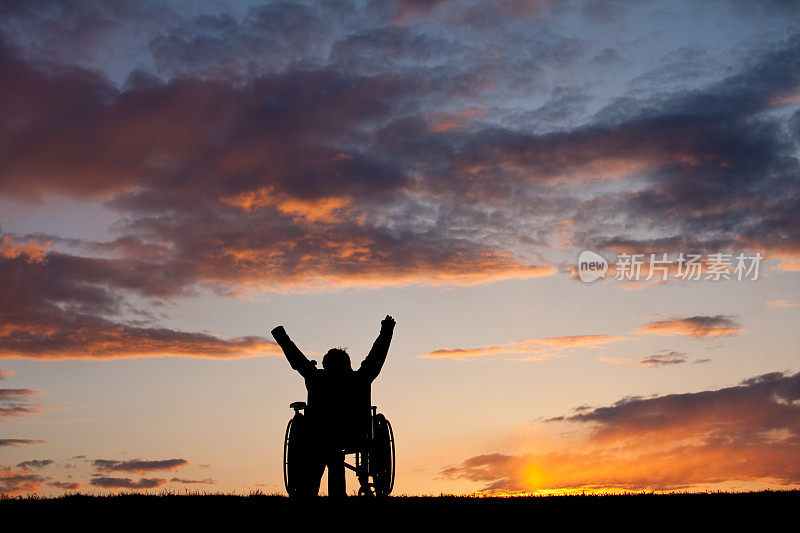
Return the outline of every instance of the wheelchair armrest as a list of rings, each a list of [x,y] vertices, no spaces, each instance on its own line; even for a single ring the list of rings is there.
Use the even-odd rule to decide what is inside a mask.
[[[306,407],[306,402],[300,401],[296,401],[298,402],[292,402],[289,407],[295,410],[296,411],[307,408]]]

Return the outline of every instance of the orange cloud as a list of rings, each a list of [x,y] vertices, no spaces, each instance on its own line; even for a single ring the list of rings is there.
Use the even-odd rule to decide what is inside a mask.
[[[598,357],[597,360],[619,366],[627,366],[641,369],[676,365],[688,362],[688,357],[684,354],[675,351],[671,351],[666,353],[658,353],[645,357],[628,359],[622,358]],[[699,359],[695,362],[707,362],[709,359]]]
[[[350,200],[346,198],[334,197],[324,197],[311,200],[291,199],[284,200],[279,204],[278,209],[282,213],[294,216],[299,217],[309,222],[334,222],[340,219],[334,215],[335,212],[344,210],[350,203]]]
[[[15,472],[9,467],[0,467],[0,494],[11,496],[33,493],[37,493],[43,484],[49,479],[25,469]]]
[[[0,406],[0,423],[5,422],[7,418],[11,418],[24,416],[34,414],[38,414],[42,412],[41,408],[39,404],[25,404],[21,405],[15,404],[4,406]]]
[[[220,198],[222,203],[236,207],[247,212],[266,207],[272,207],[284,214],[309,222],[323,222],[332,223],[340,220],[336,213],[345,211],[351,203],[350,198],[333,196],[308,199],[297,198],[277,193],[272,185],[255,190],[238,193],[234,195]]]
[[[276,201],[273,196],[274,192],[274,187],[263,187],[256,190],[241,192],[231,196],[221,197],[220,200],[221,202],[238,208],[244,211],[251,211],[258,208],[268,206],[275,205]]]
[[[226,338],[209,334],[146,326],[156,321],[151,312],[133,307],[124,300],[126,293],[159,300],[190,292],[188,287],[201,281],[224,294],[240,294],[250,289],[296,292],[336,289],[346,286],[368,287],[419,284],[453,286],[471,285],[506,279],[521,279],[552,275],[557,271],[551,267],[525,264],[500,251],[466,247],[454,250],[428,245],[422,247],[414,240],[395,240],[390,250],[380,251],[379,236],[357,230],[351,238],[331,239],[322,228],[291,234],[280,233],[282,245],[273,248],[262,243],[214,243],[197,249],[202,256],[173,264],[131,259],[102,259],[51,252],[44,263],[29,264],[20,256],[12,259],[0,258],[0,276],[15,279],[15,284],[0,284],[0,299],[10,304],[0,311],[0,358],[22,357],[44,359],[183,356],[188,357],[233,358],[281,354],[273,342],[257,336]]]
[[[0,258],[15,259],[22,256],[28,263],[42,263],[46,261],[47,250],[51,247],[52,242],[41,243],[36,240],[32,240],[20,245],[16,244],[14,236],[10,235],[5,235],[0,242]]]
[[[800,257],[785,257],[781,258],[780,263],[776,267],[777,270],[785,271],[790,272],[796,272],[800,271]]]
[[[669,336],[691,336],[699,338],[704,338],[735,335],[747,331],[738,325],[732,317],[721,315],[713,316],[696,316],[684,318],[677,318],[659,321],[651,322],[640,327],[634,332],[642,334],[651,334]]]
[[[745,487],[791,488],[800,485],[800,471],[797,467],[800,452],[800,374],[773,373],[745,380],[736,386],[716,390],[643,398],[626,398],[606,407],[581,409],[577,414],[552,419],[547,423],[564,422],[573,430],[551,443],[537,439],[534,450],[514,454],[492,453],[471,457],[442,471],[443,477],[466,479],[480,483],[484,491],[506,493],[558,493],[656,490],[661,491]]]
[[[331,241],[316,241],[312,232],[305,237],[315,241],[307,254],[301,250],[309,243],[301,242],[288,243],[282,250],[225,247],[220,256],[210,257],[208,263],[204,264],[202,275],[207,281],[223,284],[238,283],[242,286],[264,291],[305,293],[354,287],[374,288],[388,286],[426,285],[431,286],[470,286],[511,279],[530,279],[555,275],[558,271],[555,267],[522,263],[508,254],[493,250],[474,253],[460,252],[438,256],[414,249],[412,241],[403,245],[403,249],[388,255],[378,252],[378,247],[369,238]]]
[[[798,304],[785,299],[779,299],[770,301],[765,304],[767,307],[784,309],[788,308],[797,307]]]
[[[202,333],[183,332],[169,329],[144,328],[115,324],[107,321],[86,319],[81,323],[76,323],[73,329],[55,329],[42,334],[28,335],[22,338],[11,336],[0,337],[0,358],[69,359],[125,358],[134,357],[197,357],[221,359],[280,355],[281,351],[277,345],[260,337],[241,337],[228,339]]]
[[[32,396],[42,394],[42,391],[30,389],[0,389],[0,423],[6,422],[8,418],[12,418],[41,413],[41,404],[36,404],[26,403],[25,400]]]
[[[559,351],[583,347],[598,348],[606,344],[628,340],[628,338],[608,335],[575,335],[567,336],[532,339],[497,345],[490,345],[467,348],[437,349],[419,357],[431,359],[448,359],[463,360],[481,357],[502,356],[517,356],[514,360],[537,360],[567,356]]]
[[[408,112],[422,102],[443,110],[450,95],[467,102],[487,82],[486,75],[436,77],[427,62],[401,67],[394,79],[364,74],[361,68],[401,52],[411,58],[422,40],[426,53],[439,47],[410,28],[396,28],[340,42],[344,56],[330,56],[343,69],[287,69],[232,81],[220,71],[180,77],[180,82],[136,79],[120,88],[89,69],[41,69],[6,42],[0,49],[0,63],[9,74],[3,89],[10,105],[6,122],[17,125],[2,138],[8,161],[0,187],[8,194],[35,197],[54,192],[94,198],[111,196],[107,205],[122,212],[124,238],[149,238],[165,256],[152,270],[173,275],[183,290],[210,280],[233,288],[251,282],[266,286],[351,283],[355,285],[424,282],[442,258],[458,264],[465,255],[477,267],[491,267],[476,259],[485,251],[498,258],[512,257],[531,236],[526,227],[542,214],[553,220],[581,211],[574,228],[566,235],[556,227],[556,239],[566,246],[579,234],[585,243],[615,240],[612,218],[644,233],[663,236],[665,227],[675,227],[689,244],[701,244],[738,220],[749,220],[739,234],[726,237],[727,244],[747,242],[794,251],[794,260],[781,268],[797,268],[796,186],[776,190],[772,181],[785,158],[781,129],[752,128],[752,106],[740,106],[739,101],[763,102],[797,92],[796,83],[787,79],[753,80],[751,68],[697,94],[665,99],[662,107],[636,102],[615,120],[603,114],[577,126],[535,134],[509,118],[473,131],[459,126],[484,112],[475,106],[408,120]],[[636,183],[610,194],[582,187],[571,189],[563,179],[592,180],[632,176]],[[782,47],[762,58],[763,72],[780,71],[783,54],[796,52]],[[499,277],[484,270],[465,272],[467,284],[515,276],[505,268]],[[430,8],[434,3],[410,1],[398,4],[399,18]],[[413,198],[421,193],[437,194],[427,217]],[[547,3],[503,2],[505,12]],[[436,224],[457,211],[465,224]],[[699,101],[726,101],[710,112]],[[552,237],[544,227],[534,240],[543,242]],[[497,248],[485,245],[485,235],[496,235]],[[719,86],[734,91],[720,99]],[[310,227],[336,225],[314,234]],[[431,137],[429,128],[450,133]],[[517,201],[536,210],[512,208]],[[422,251],[404,248],[410,240]],[[41,250],[24,256],[41,259]],[[680,212],[681,225],[670,224]],[[463,281],[444,271],[453,283]],[[260,266],[261,257],[275,258]]]

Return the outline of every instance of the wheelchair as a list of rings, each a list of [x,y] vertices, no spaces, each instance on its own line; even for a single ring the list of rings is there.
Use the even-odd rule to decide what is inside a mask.
[[[395,479],[395,441],[391,425],[384,415],[377,412],[377,408],[372,405],[370,434],[363,444],[341,449],[345,456],[344,467],[355,472],[360,484],[358,495],[368,497],[386,497],[392,492]],[[306,402],[293,402],[290,406],[294,411],[294,415],[288,423],[285,435],[283,457],[283,471],[285,488],[291,499],[296,497],[306,475],[305,464],[308,443],[305,416],[302,412],[306,406]],[[347,455],[354,455],[352,464],[347,462]]]

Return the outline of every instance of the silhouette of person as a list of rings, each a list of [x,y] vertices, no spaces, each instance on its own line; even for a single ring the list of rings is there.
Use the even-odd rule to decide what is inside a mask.
[[[381,322],[380,332],[369,353],[356,371],[352,369],[349,354],[342,348],[332,348],[323,356],[322,369],[316,369],[316,361],[311,361],[300,351],[281,326],[274,328],[271,333],[282,349],[292,368],[302,374],[308,394],[305,416],[309,446],[304,487],[299,487],[299,495],[305,497],[317,495],[324,470],[328,466],[328,493],[331,498],[340,498],[346,495],[343,450],[363,443],[369,436],[371,420],[371,385],[380,372],[387,356],[396,321],[388,314]]]

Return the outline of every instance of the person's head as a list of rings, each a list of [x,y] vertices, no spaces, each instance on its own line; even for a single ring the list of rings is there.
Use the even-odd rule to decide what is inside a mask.
[[[328,372],[336,374],[340,374],[352,369],[350,358],[346,351],[340,348],[331,348],[325,355],[322,362],[323,368]]]

